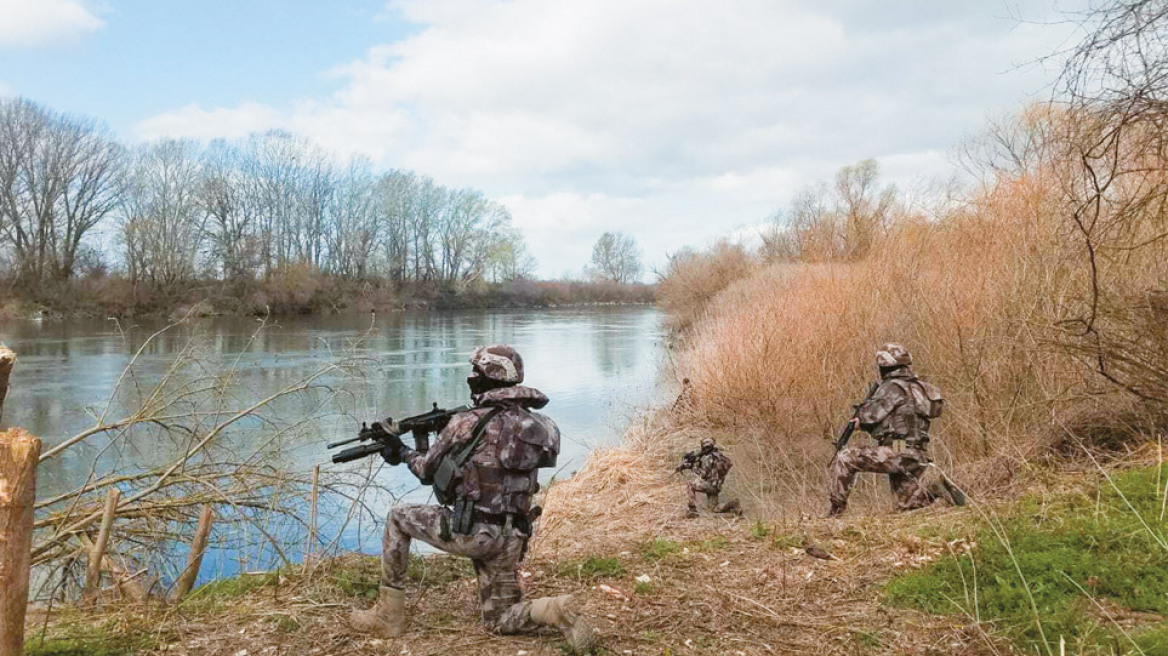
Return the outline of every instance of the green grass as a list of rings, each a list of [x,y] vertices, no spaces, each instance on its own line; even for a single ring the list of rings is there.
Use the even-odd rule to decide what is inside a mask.
[[[654,587],[651,582],[637,581],[634,585],[634,592],[639,595],[646,595],[654,593]]]
[[[647,560],[659,560],[680,552],[682,548],[681,544],[677,542],[665,539],[658,538],[643,544],[641,549],[643,558]]]
[[[594,579],[620,576],[624,574],[624,569],[618,558],[591,556],[581,561],[572,561],[560,564],[557,568],[559,576]]]
[[[763,540],[771,534],[772,530],[764,523],[760,520],[751,525],[750,531],[753,538],[757,540]]]
[[[139,652],[153,649],[157,646],[156,642],[150,635],[115,633],[98,626],[71,625],[63,629],[56,629],[57,634],[46,637],[42,640],[38,633],[25,639],[24,652],[26,656],[128,656]]]
[[[1168,616],[1168,524],[1160,518],[1168,472],[1167,467],[1133,470],[1113,477],[1114,484],[1102,480],[1095,493],[1063,496],[1054,500],[1025,499],[1004,516],[982,522],[976,529],[977,548],[970,554],[943,557],[929,567],[894,579],[885,587],[889,603],[917,608],[934,613],[962,613],[988,621],[1028,652],[1058,653],[1060,636],[1081,653],[1144,653],[1168,653],[1168,624],[1154,624],[1127,634],[1115,628],[1092,599],[1135,611]]]
[[[258,574],[245,574],[229,578],[211,581],[193,590],[184,600],[226,599],[237,598],[249,593],[254,590],[278,585],[280,575],[277,571]]]
[[[699,552],[706,552],[717,551],[726,548],[730,541],[724,536],[718,535],[709,539],[697,542],[689,543],[689,547],[693,550]]]

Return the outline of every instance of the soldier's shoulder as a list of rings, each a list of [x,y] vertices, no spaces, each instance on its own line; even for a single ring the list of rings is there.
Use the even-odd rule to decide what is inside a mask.
[[[479,420],[489,411],[489,408],[481,407],[476,407],[456,414],[452,416],[445,430],[446,433],[451,434],[470,433]]]

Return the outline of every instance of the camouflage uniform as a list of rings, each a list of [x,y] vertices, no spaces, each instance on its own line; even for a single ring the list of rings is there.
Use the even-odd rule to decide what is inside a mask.
[[[925,487],[921,483],[921,477],[931,462],[927,452],[930,419],[919,412],[916,397],[924,391],[914,392],[914,386],[921,386],[920,381],[908,366],[904,365],[883,373],[883,380],[872,395],[858,408],[856,418],[861,429],[871,434],[878,446],[859,446],[844,448],[836,456],[831,465],[830,497],[833,515],[841,512],[846,506],[850,490],[859,471],[888,474],[898,511],[912,510],[929,505],[938,498],[952,498],[944,486],[936,481]],[[894,440],[905,440],[905,449],[899,452],[893,448]]]
[[[387,446],[382,455],[392,465],[404,460],[424,484],[432,484],[441,505],[396,506],[388,515],[383,546],[382,575],[378,601],[372,608],[349,613],[350,626],[359,631],[387,639],[402,636],[406,629],[404,589],[411,539],[419,539],[443,551],[471,558],[478,576],[482,618],[490,629],[502,633],[514,633],[546,626],[560,629],[571,652],[588,651],[596,642],[595,631],[577,611],[571,594],[523,601],[517,573],[531,535],[531,519],[539,513],[530,503],[539,486],[536,470],[556,464],[561,438],[554,421],[531,410],[543,408],[549,399],[537,390],[519,385],[523,380],[523,359],[510,346],[496,345],[477,348],[471,355],[472,374],[467,380],[475,407],[452,417],[427,453],[413,451],[400,444]],[[389,432],[400,432],[390,419]]]
[[[394,507],[387,521],[384,540],[382,585],[397,588],[404,587],[411,539],[419,539],[442,551],[471,558],[478,576],[482,616],[488,627],[501,633],[513,633],[537,628],[530,618],[529,603],[523,602],[517,573],[530,536],[525,530],[532,497],[539,489],[537,467],[553,465],[561,442],[558,428],[552,420],[527,408],[542,408],[549,400],[540,392],[530,387],[512,386],[474,396],[475,408],[454,416],[427,453],[409,452],[404,457],[412,472],[427,484],[432,480],[443,457],[469,443],[480,420],[495,409],[500,409],[484,427],[480,444],[474,452],[457,487],[456,497],[474,500],[474,521],[468,534],[450,533],[451,509],[443,506],[417,505]]]
[[[677,471],[692,470],[698,479],[688,483],[688,506],[691,514],[697,512],[697,493],[705,494],[707,509],[713,512],[733,512],[738,510],[739,505],[736,499],[719,506],[718,499],[726,478],[733,464],[730,458],[713,444],[713,440],[705,438],[700,451],[688,453],[682,463],[677,467]]]

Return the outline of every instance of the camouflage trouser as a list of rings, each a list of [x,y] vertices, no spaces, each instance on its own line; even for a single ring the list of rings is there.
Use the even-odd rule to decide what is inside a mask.
[[[837,455],[831,466],[829,496],[834,507],[844,508],[858,472],[888,473],[891,488],[896,500],[896,510],[903,511],[925,507],[933,502],[941,491],[933,485],[926,487],[921,484],[920,478],[928,466],[928,457],[919,450],[909,449],[899,452],[888,446],[859,446],[842,449]]]
[[[469,535],[454,534],[449,541],[440,536],[443,516],[449,522],[451,511],[447,508],[431,505],[394,506],[387,519],[383,547],[381,584],[401,589],[405,586],[411,539],[416,538],[442,551],[471,558],[478,576],[478,586],[483,621],[491,630],[501,633],[514,633],[533,630],[538,627],[530,618],[530,603],[523,601],[518,579],[518,568],[525,549],[527,537],[517,529],[475,522]]]
[[[698,507],[697,500],[697,494],[702,493],[705,495],[707,508],[711,511],[718,507],[718,500],[720,493],[721,485],[711,482],[699,479],[688,484],[688,489],[689,507],[695,509]]]

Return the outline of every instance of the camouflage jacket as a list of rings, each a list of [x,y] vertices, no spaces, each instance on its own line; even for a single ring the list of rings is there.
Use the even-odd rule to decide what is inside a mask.
[[[874,393],[859,408],[856,415],[860,422],[860,428],[873,436],[877,443],[887,446],[897,439],[905,440],[907,447],[924,450],[928,445],[930,420],[919,412],[909,386],[917,382],[918,378],[909,367],[902,367],[889,372],[883,379]]]
[[[473,398],[474,408],[453,417],[426,454],[411,452],[406,455],[409,469],[424,482],[431,482],[443,458],[456,452],[472,440],[474,429],[478,422],[495,408],[500,409],[486,424],[479,444],[464,469],[455,494],[456,498],[473,500],[477,511],[495,514],[526,514],[530,508],[531,498],[540,488],[537,478],[537,469],[555,465],[560,446],[560,434],[557,426],[550,418],[530,410],[544,407],[549,399],[536,389],[522,386],[513,386],[489,391]]]
[[[687,458],[680,466],[679,470],[691,469],[703,482],[720,488],[733,465],[731,458],[716,447],[708,453],[697,452],[697,457],[691,460]]]

